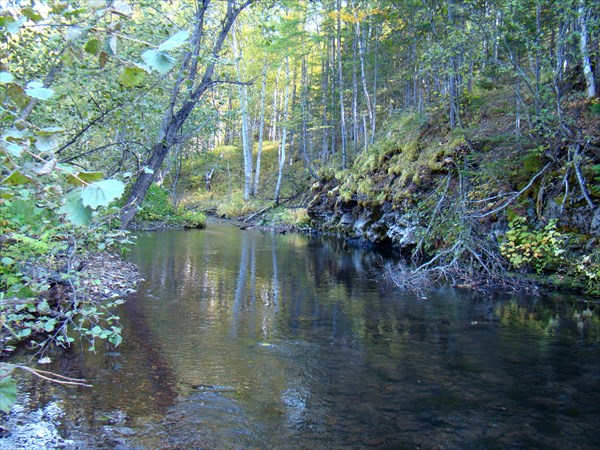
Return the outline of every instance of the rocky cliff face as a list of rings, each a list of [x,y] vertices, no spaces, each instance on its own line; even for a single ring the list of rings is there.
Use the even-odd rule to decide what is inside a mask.
[[[319,185],[313,191],[314,197],[307,210],[315,228],[325,232],[329,232],[348,239],[358,240],[375,245],[389,245],[403,252],[409,252],[417,243],[417,233],[421,228],[410,212],[406,209],[385,201],[382,205],[365,203],[355,200],[345,201],[337,194],[336,181],[332,180]]]

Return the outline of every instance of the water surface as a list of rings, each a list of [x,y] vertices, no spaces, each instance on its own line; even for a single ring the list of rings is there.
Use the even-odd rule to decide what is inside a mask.
[[[383,284],[379,277],[379,256],[370,251],[354,248],[332,238],[240,230],[228,225],[210,224],[206,230],[141,233],[130,257],[147,279],[120,312],[125,328],[123,345],[114,352],[75,352],[55,363],[53,370],[90,379],[96,387],[76,391],[54,386],[40,386],[39,401],[57,401],[66,412],[63,433],[86,438],[100,448],[289,448],[594,448],[600,441],[600,323],[596,311],[573,298],[490,295],[447,289],[416,296]]]

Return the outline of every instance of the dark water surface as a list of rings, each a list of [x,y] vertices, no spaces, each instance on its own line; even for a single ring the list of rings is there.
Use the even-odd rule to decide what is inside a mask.
[[[88,378],[96,387],[77,391],[39,384],[39,401],[54,401],[65,411],[63,432],[74,438],[88,438],[90,447],[163,449],[310,448],[448,448],[600,448],[600,323],[598,311],[559,295],[547,298],[480,294],[449,289],[428,292],[425,297],[402,292],[383,284],[378,277],[378,257],[374,252],[348,247],[341,241],[328,238],[241,230],[227,225],[211,224],[205,231],[175,231],[140,234],[130,259],[138,264],[146,280],[120,313],[125,328],[123,345],[112,353],[76,353],[55,363],[52,370]]]

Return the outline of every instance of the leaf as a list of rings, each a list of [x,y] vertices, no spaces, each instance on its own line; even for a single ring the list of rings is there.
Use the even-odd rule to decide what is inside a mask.
[[[8,257],[3,257],[0,261],[3,265],[8,266],[12,265],[14,262],[14,260]]]
[[[28,7],[21,10],[22,14],[29,19],[35,22],[37,22],[43,19],[43,17],[37,12],[30,7]]]
[[[83,29],[77,26],[70,26],[65,33],[65,38],[68,42],[72,42],[77,41],[83,34]]]
[[[182,30],[171,36],[168,40],[164,42],[158,47],[158,51],[169,51],[179,47],[186,43],[189,36],[189,30]]]
[[[0,73],[0,84],[5,84],[14,82],[14,76],[8,72],[3,71],[1,72]]]
[[[139,85],[145,80],[146,72],[142,69],[133,67],[127,67],[122,70],[117,80],[120,84],[126,87],[134,87]]]
[[[65,214],[67,218],[72,224],[80,226],[89,224],[91,220],[92,210],[89,208],[84,206],[81,199],[82,190],[79,189],[75,189],[65,196],[65,204],[57,211],[62,214]]]
[[[0,410],[8,414],[10,411],[11,407],[15,402],[17,398],[17,386],[15,381],[11,376],[3,378],[0,382]]]
[[[57,160],[54,158],[48,161],[40,168],[35,171],[38,176],[42,176],[50,174],[55,168],[57,164]]]
[[[119,15],[124,16],[129,18],[133,15],[133,11],[132,9],[128,4],[123,1],[118,0],[113,3],[112,8],[113,12]]]
[[[87,183],[91,183],[96,181],[100,181],[104,179],[104,172],[77,172],[67,175],[66,181],[71,184],[78,186],[86,186],[82,181]]]
[[[94,210],[101,206],[108,206],[110,202],[118,198],[123,194],[125,186],[121,181],[114,179],[110,179],[92,183],[85,187],[81,193],[81,197],[83,205],[91,208]]]
[[[88,41],[84,47],[84,50],[88,53],[94,55],[98,55],[101,49],[101,44],[100,40],[93,38]]]
[[[164,75],[170,71],[175,65],[176,59],[168,54],[155,49],[151,49],[144,52],[141,56],[145,63],[151,68]]]
[[[55,136],[51,135],[45,135],[47,136],[41,135],[43,136],[37,136],[34,144],[37,149],[41,152],[48,152],[53,150],[58,147],[58,140]]]
[[[106,42],[105,46],[105,50],[108,55],[111,56],[116,56],[117,52],[117,37],[113,35],[111,35]]]
[[[104,68],[108,60],[109,56],[107,52],[103,51],[101,51],[99,55],[99,68],[102,69]]]
[[[0,26],[4,26],[9,33],[14,34],[18,34],[21,27],[27,20],[26,16],[16,20],[9,16],[4,16],[0,18]]]
[[[13,101],[15,105],[22,109],[28,105],[30,101],[30,99],[25,93],[24,89],[20,86],[15,83],[12,83],[6,88],[6,92],[9,98]]]
[[[17,169],[13,171],[10,175],[1,181],[0,180],[0,184],[15,185],[20,185],[34,182],[33,179],[24,174]]]
[[[53,92],[51,89],[45,88],[41,82],[30,82],[24,92],[29,96],[41,100],[46,100],[52,96]]]
[[[10,142],[4,144],[4,147],[7,152],[11,155],[16,157],[20,157],[22,153],[23,149],[22,147],[14,143]]]

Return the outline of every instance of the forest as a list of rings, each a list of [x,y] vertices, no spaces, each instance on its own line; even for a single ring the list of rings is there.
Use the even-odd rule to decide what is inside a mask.
[[[81,265],[90,254],[123,253],[132,241],[130,229],[203,228],[208,215],[240,220],[247,224],[331,233],[358,243],[392,248],[405,259],[405,264],[384,267],[387,277],[406,289],[439,282],[470,288],[489,286],[517,289],[543,284],[600,295],[600,98],[600,7],[594,0],[308,0],[172,0],[159,2],[148,0],[0,1],[0,317],[5,355],[23,340],[42,354],[52,346],[69,346],[77,334],[94,348],[98,340],[120,345],[122,329],[110,309],[123,301],[118,294],[100,303],[82,300],[85,286],[103,284],[101,276],[82,282]],[[7,411],[14,396],[12,377],[0,381],[3,397],[0,408]]]

